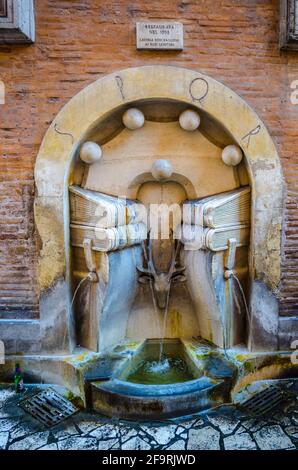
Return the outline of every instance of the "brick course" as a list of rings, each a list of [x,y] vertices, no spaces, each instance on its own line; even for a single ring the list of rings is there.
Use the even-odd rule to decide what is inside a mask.
[[[6,105],[0,105],[0,275],[0,316],[6,318],[33,318],[38,316],[37,275],[38,238],[34,230],[33,209],[34,187],[34,162],[43,137],[52,119],[69,99],[88,84],[107,73],[128,67],[152,64],[163,64],[183,66],[199,70],[224,83],[242,96],[256,111],[267,126],[277,146],[281,159],[287,187],[285,214],[280,311],[282,315],[297,315],[298,307],[298,157],[295,152],[298,147],[298,106],[290,103],[290,82],[298,78],[298,52],[280,52],[278,47],[279,5],[278,0],[189,0],[174,1],[114,0],[36,0],[37,41],[33,46],[0,46],[0,78],[6,85]],[[162,19],[182,20],[185,30],[185,49],[181,52],[137,51],[135,45],[135,22],[144,19]]]

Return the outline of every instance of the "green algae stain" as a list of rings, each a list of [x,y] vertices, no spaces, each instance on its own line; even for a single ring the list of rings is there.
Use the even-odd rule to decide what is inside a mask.
[[[169,313],[169,325],[172,338],[173,337],[179,337],[181,336],[182,326],[182,320],[180,312],[176,310],[171,310]]]

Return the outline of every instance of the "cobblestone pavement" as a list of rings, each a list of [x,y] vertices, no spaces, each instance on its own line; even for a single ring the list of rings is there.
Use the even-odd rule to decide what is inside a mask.
[[[195,417],[163,422],[146,423],[107,419],[95,413],[80,412],[54,428],[47,429],[18,407],[19,395],[15,394],[11,387],[4,386],[0,387],[0,449],[21,450],[145,450],[153,449],[174,450],[217,450],[221,449],[232,450],[293,450],[298,448],[298,400],[277,411],[269,418],[257,419],[247,415],[233,406],[225,406],[195,415]],[[33,387],[27,393],[37,392],[39,388]]]

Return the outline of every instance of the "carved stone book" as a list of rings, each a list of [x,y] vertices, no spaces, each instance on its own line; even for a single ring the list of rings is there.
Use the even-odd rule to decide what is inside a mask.
[[[128,247],[141,242],[147,238],[147,229],[146,224],[139,224],[132,224],[115,227],[111,227],[106,229],[75,224],[70,224],[71,240],[72,246],[79,247],[83,247],[84,238],[92,240],[92,250],[106,252]]]
[[[138,222],[138,207],[142,205],[136,201],[124,199],[93,191],[84,189],[78,186],[69,186],[70,196],[70,215],[71,223],[80,225],[95,226],[101,228],[115,227]]]
[[[185,201],[184,205],[183,216],[183,222],[190,225],[192,224],[207,227],[214,228],[226,226],[230,226],[240,224],[250,224],[250,187],[246,186],[236,190],[219,194],[202,199]]]
[[[176,228],[176,237],[182,240],[185,250],[189,250],[208,249],[215,252],[226,250],[228,247],[228,240],[232,238],[236,239],[237,247],[249,245],[250,229],[249,225],[243,225],[229,226],[218,228],[204,228],[199,225],[192,225],[184,224]]]

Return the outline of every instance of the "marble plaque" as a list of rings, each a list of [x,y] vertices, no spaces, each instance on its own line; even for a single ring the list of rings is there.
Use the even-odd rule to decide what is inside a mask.
[[[160,21],[156,22],[137,22],[136,25],[137,49],[170,50],[183,50],[183,24],[179,22],[173,22],[165,21],[163,22]]]

